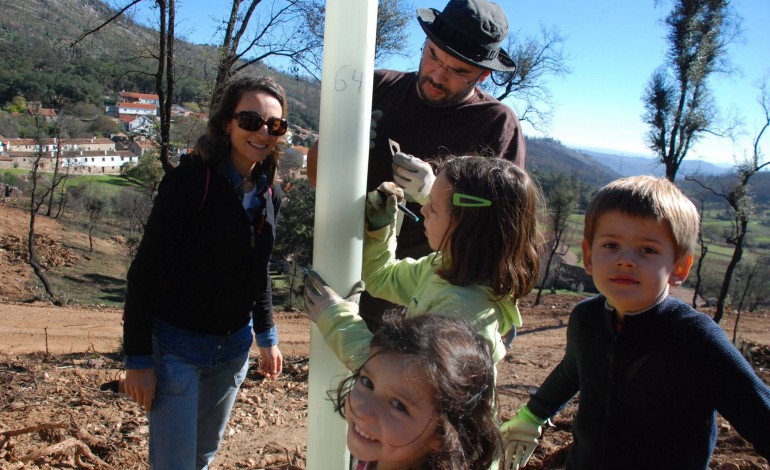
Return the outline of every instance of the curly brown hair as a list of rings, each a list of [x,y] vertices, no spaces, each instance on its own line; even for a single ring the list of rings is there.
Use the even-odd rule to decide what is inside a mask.
[[[489,468],[502,445],[501,436],[495,418],[494,367],[487,342],[463,322],[432,314],[408,318],[389,316],[372,338],[369,360],[376,355],[387,354],[398,355],[402,365],[434,388],[433,393],[438,419],[437,432],[441,442],[441,448],[427,456],[421,468],[435,470],[460,470]],[[359,377],[362,366],[339,384],[338,389],[329,393],[336,411],[344,417],[345,403],[353,386]]]
[[[282,109],[282,118],[286,118],[288,113],[286,95],[283,87],[270,77],[244,74],[232,77],[226,85],[214,108],[210,114],[207,126],[207,133],[198,140],[194,153],[203,161],[212,166],[219,166],[230,158],[231,148],[230,136],[225,131],[227,124],[232,118],[237,106],[245,92],[261,91],[269,94],[278,100]],[[277,173],[278,163],[283,152],[282,138],[263,162],[255,167],[252,174],[263,173],[267,176],[269,186],[273,185]]]
[[[439,171],[445,175],[454,192],[492,201],[491,205],[484,207],[459,207],[452,204],[451,222],[438,250],[444,253],[441,264],[436,271],[439,276],[454,285],[465,285],[482,284],[491,286],[496,295],[519,299],[533,289],[538,277],[542,239],[537,224],[537,211],[543,200],[540,189],[527,173],[509,160],[474,156],[461,156],[448,159],[439,164]]]

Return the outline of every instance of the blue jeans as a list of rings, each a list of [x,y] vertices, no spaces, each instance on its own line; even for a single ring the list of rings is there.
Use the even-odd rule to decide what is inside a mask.
[[[176,470],[207,469],[217,450],[226,428],[227,422],[239,389],[245,378],[248,370],[248,346],[234,357],[227,338],[219,337],[203,338],[210,343],[210,350],[198,340],[187,343],[176,335],[170,336],[168,331],[156,331],[154,353],[154,365],[158,381],[155,398],[149,417],[150,431],[149,454],[150,468],[160,470]],[[195,358],[183,357],[180,353],[183,348]],[[206,348],[209,352],[205,361],[201,359]],[[176,340],[169,344],[165,341],[170,337]],[[222,352],[227,350],[231,352],[222,358]]]

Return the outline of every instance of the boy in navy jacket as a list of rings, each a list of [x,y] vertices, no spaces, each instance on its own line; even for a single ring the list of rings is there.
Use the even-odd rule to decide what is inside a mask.
[[[679,286],[687,277],[692,265],[700,218],[692,202],[666,179],[643,176],[619,179],[602,188],[593,198],[586,212],[583,246],[585,270],[591,275],[601,295],[579,303],[570,315],[565,356],[513,419],[501,427],[506,444],[506,469],[517,469],[525,464],[536,447],[543,423],[557,413],[579,391],[579,407],[573,422],[573,444],[567,460],[567,469],[706,469],[717,438],[716,412],[720,413],[764,458],[770,458],[770,391],[713,320],[682,302],[668,296],[669,286]]]

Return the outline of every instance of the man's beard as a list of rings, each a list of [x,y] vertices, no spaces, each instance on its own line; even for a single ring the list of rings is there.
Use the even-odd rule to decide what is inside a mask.
[[[420,97],[428,106],[440,108],[453,106],[462,103],[470,96],[470,92],[475,88],[476,82],[467,85],[467,87],[453,94],[452,94],[442,85],[436,83],[427,75],[422,75],[418,74],[417,92]],[[435,99],[426,96],[422,89],[422,88],[426,83],[446,93],[443,97]]]

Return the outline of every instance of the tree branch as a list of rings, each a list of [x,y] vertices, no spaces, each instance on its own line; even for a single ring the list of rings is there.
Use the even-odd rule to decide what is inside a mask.
[[[127,10],[141,2],[143,0],[134,0],[120,10],[114,15],[105,21],[100,25],[93,29],[84,33],[80,36],[72,43],[70,45],[71,49],[87,37],[99,31],[118,18]]]

